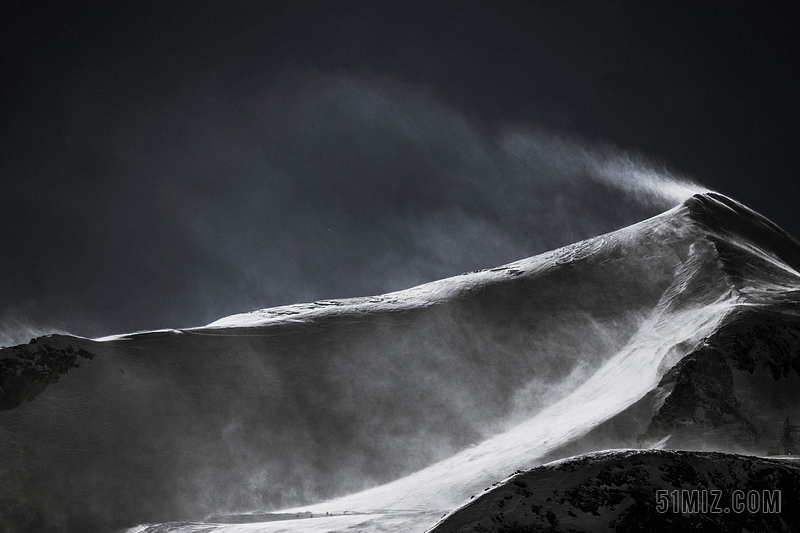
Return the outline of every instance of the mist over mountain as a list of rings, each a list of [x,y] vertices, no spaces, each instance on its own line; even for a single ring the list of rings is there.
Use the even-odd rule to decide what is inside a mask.
[[[134,531],[252,530],[329,531],[348,523],[364,531],[404,531],[428,528],[442,515],[509,474],[569,455],[610,448],[664,446],[762,455],[775,446],[796,395],[798,380],[798,273],[800,244],[778,227],[741,204],[716,193],[695,195],[675,208],[631,226],[507,265],[457,276],[384,295],[283,306],[223,318],[204,327],[125,334],[96,339],[54,334],[0,351],[0,433],[2,521],[13,531],[101,531],[157,522],[164,524]],[[270,510],[295,520],[263,523]],[[261,522],[234,526],[220,522]]]

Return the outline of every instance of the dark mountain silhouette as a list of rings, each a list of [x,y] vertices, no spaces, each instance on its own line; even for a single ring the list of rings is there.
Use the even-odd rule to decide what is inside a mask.
[[[516,474],[479,495],[441,520],[429,533],[503,532],[514,533],[541,531],[552,533],[582,531],[651,532],[699,531],[708,532],[757,531],[761,533],[795,531],[800,528],[800,511],[795,504],[800,496],[800,464],[796,460],[763,458],[719,453],[657,450],[623,450],[588,454],[552,463]]]

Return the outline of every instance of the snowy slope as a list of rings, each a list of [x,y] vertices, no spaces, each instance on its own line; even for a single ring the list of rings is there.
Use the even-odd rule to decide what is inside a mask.
[[[92,340],[56,335],[0,352],[4,411],[0,411],[0,473],[6,481],[0,489],[0,517],[20,531],[74,530],[95,531],[150,522],[195,521],[150,527],[149,531],[336,531],[350,526],[362,531],[418,531],[492,482],[565,453],[571,446],[601,442],[595,432],[637,409],[645,424],[635,434],[623,430],[628,443],[645,430],[672,390],[664,380],[671,368],[698,349],[743,309],[786,306],[797,283],[800,245],[761,217],[724,197],[708,194],[634,226],[495,269],[471,273],[382,296],[301,304],[228,317],[202,328],[139,333]],[[314,518],[256,524],[201,525],[206,516],[277,510],[287,513],[313,512]],[[90,353],[63,366],[39,355],[42,346]]]

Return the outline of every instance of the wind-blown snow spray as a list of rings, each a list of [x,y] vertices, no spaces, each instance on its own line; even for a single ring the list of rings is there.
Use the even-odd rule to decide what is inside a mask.
[[[662,165],[655,164],[642,155],[600,144],[593,145],[582,139],[569,139],[538,130],[512,130],[502,135],[502,145],[507,155],[533,169],[547,168],[561,180],[568,182],[573,181],[592,180],[615,188],[624,193],[632,196],[636,201],[661,208],[673,207],[695,194],[708,191],[685,177],[676,175]],[[538,177],[539,172],[534,172],[531,179]]]
[[[3,317],[0,317],[0,348],[26,343],[33,338],[45,335],[65,332],[56,328],[47,328],[33,323],[22,313],[12,310],[8,310]]]
[[[406,89],[342,78],[304,99],[268,107],[273,131],[263,132],[264,157],[239,158],[238,144],[225,139],[200,152],[231,163],[230,182],[219,183],[213,162],[197,161],[176,180],[203,178],[212,192],[224,186],[227,195],[197,195],[181,207],[180,222],[202,257],[260,295],[294,285],[283,274],[309,284],[317,272],[331,272],[331,286],[369,270],[400,288],[482,267],[494,267],[395,292],[379,284],[363,291],[381,296],[288,305],[218,321],[208,328],[100,338],[86,347],[97,355],[52,384],[19,410],[4,414],[11,425],[53,445],[30,448],[24,456],[45,478],[52,455],[70,476],[55,477],[27,493],[70,509],[113,508],[120,524],[147,510],[147,519],[200,519],[212,513],[275,509],[325,500],[419,472],[408,479],[428,479],[425,468],[449,457],[482,467],[478,481],[456,478],[451,493],[461,496],[492,469],[512,466],[473,455],[495,446],[521,449],[512,429],[528,423],[529,462],[589,428],[589,420],[575,415],[571,426],[553,422],[585,400],[593,402],[592,421],[610,415],[632,397],[591,384],[597,372],[646,375],[642,387],[656,378],[651,368],[670,346],[653,346],[646,324],[662,324],[652,313],[675,280],[676,268],[691,255],[682,223],[644,224],[639,229],[557,247],[608,231],[678,202],[695,188],[634,155],[531,131],[485,133],[456,112]],[[424,504],[418,490],[400,481],[373,494],[346,500],[365,508]],[[54,405],[77,420],[65,430],[49,423]],[[12,457],[23,457],[17,434],[0,438]],[[664,332],[666,344],[695,338],[672,330]],[[324,226],[347,238],[326,242],[318,230]],[[495,265],[549,249],[553,251],[500,267]],[[226,234],[227,228],[248,228],[253,234]],[[94,458],[97,445],[115,453]],[[74,511],[75,520],[90,520],[88,512]],[[356,261],[344,252],[349,248],[364,256]],[[619,196],[632,198],[620,210]],[[355,270],[330,267],[357,264]]]
[[[534,466],[554,451],[574,441],[634,403],[655,387],[663,373],[694,348],[717,327],[738,302],[725,280],[716,273],[716,256],[710,245],[699,242],[684,249],[686,257],[676,269],[673,281],[627,343],[584,381],[569,391],[564,391],[530,418],[511,429],[433,466],[384,486],[310,508],[316,510],[341,507],[377,510],[426,509],[447,509],[460,503],[466,492],[475,491],[497,479],[498,472],[509,474],[515,470]],[[635,227],[641,234],[665,232],[657,221],[647,221]],[[675,235],[690,237],[691,230],[680,223],[675,227]],[[627,229],[615,235],[624,244]],[[678,210],[673,210],[676,221],[681,218]],[[628,446],[635,445],[632,435]]]

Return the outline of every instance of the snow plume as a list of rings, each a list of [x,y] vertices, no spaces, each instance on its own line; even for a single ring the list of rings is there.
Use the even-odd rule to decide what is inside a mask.
[[[505,133],[502,137],[502,147],[508,155],[536,174],[535,169],[544,167],[562,180],[590,180],[616,188],[643,204],[663,208],[671,207],[684,201],[692,195],[708,191],[684,177],[675,175],[662,165],[655,164],[642,155],[621,150],[608,145],[595,145],[577,139],[571,140],[534,130],[518,130]]]
[[[8,310],[4,316],[0,317],[0,348],[27,343],[33,338],[54,333],[64,333],[58,329],[42,327],[33,323],[25,316]]]

